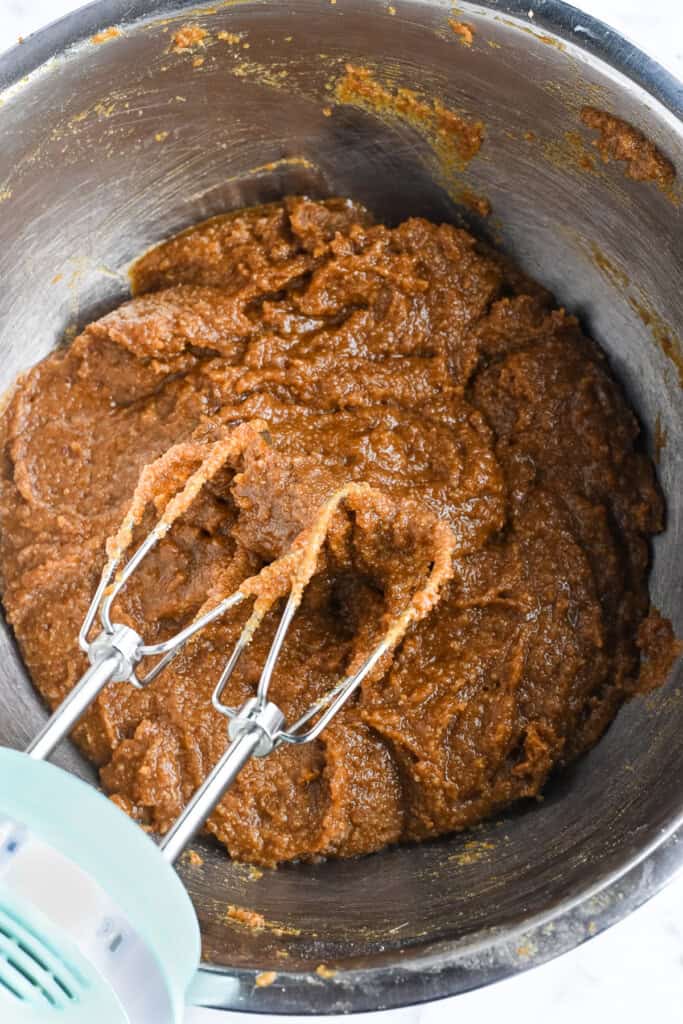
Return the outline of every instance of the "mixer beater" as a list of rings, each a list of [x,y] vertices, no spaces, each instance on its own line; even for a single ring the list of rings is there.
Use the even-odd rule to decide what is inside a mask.
[[[369,676],[385,671],[388,658],[411,626],[429,614],[451,574],[455,539],[448,525],[433,517],[429,524],[430,557],[424,577],[401,612],[387,618],[380,641],[352,661],[345,676],[292,723],[267,695],[278,656],[309,581],[321,570],[334,521],[347,508],[362,507],[382,521],[396,506],[390,498],[365,483],[347,482],[328,498],[286,551],[229,594],[208,600],[192,622],[163,642],[147,643],[133,627],[114,620],[114,603],[143,561],[222,469],[235,465],[254,436],[267,430],[263,421],[252,421],[209,443],[188,442],[173,447],[143,471],[121,529],[107,542],[107,562],[78,636],[91,665],[25,752],[0,750],[0,1020],[46,1022],[58,1011],[68,1011],[64,1021],[90,1024],[96,1011],[101,1024],[179,1021],[185,993],[199,959],[199,929],[189,898],[171,867],[250,758],[267,756],[281,745],[313,742]],[[147,687],[198,633],[246,600],[253,600],[252,610],[217,682],[212,699],[214,709],[229,720],[227,749],[158,845],[112,803],[80,781],[44,761],[109,682]],[[269,610],[287,598],[253,696],[236,708],[223,704],[223,694],[235,667]],[[126,563],[124,559],[147,510],[170,485],[172,491],[155,526]],[[131,887],[125,859],[132,856],[144,886]],[[102,631],[89,639],[97,618]]]

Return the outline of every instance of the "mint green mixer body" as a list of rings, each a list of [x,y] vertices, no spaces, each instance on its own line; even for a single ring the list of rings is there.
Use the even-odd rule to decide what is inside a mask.
[[[12,750],[0,749],[0,1021],[7,1024],[176,1024],[182,1020],[186,991],[200,960],[199,926],[192,904],[172,866],[161,857],[158,848],[142,830],[102,794],[54,765]]]

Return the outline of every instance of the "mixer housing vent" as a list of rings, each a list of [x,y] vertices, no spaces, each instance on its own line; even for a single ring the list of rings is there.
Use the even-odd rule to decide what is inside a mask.
[[[24,921],[20,920],[3,902],[0,895],[0,1006],[7,1000],[43,1010],[62,1011],[79,1002],[84,983],[49,943]]]

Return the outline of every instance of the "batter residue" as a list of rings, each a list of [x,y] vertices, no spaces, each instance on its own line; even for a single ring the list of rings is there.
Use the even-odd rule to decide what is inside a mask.
[[[339,680],[367,623],[376,624],[401,594],[400,552],[420,550],[412,524],[420,509],[451,527],[453,542],[452,576],[427,619],[411,627],[382,679],[373,678],[316,743],[251,762],[213,815],[208,827],[236,858],[269,864],[284,860],[365,853],[401,839],[418,839],[469,826],[514,800],[538,794],[553,767],[566,763],[597,741],[624,699],[637,690],[642,645],[650,671],[670,642],[670,627],[648,613],[648,537],[662,527],[662,506],[651,463],[635,449],[638,426],[598,349],[544,291],[462,230],[413,218],[394,229],[375,224],[352,202],[294,199],[208,221],[147,253],[135,267],[136,298],[89,326],[69,348],[57,351],[23,377],[2,419],[0,570],[4,605],[35,683],[51,707],[58,703],[86,667],[75,638],[105,559],[105,539],[117,530],[143,469],[175,444],[210,444],[241,424],[264,420],[268,436],[229,471],[216,474],[156,550],[121,602],[123,612],[153,643],[186,624],[208,600],[280,557],[326,499],[353,480],[381,490],[396,512],[382,536],[350,512],[351,547],[311,580],[273,678],[272,697],[292,717]],[[225,749],[226,723],[211,708],[211,692],[248,609],[207,629],[146,691],[111,685],[75,732],[80,745],[101,768],[102,783],[115,800],[144,825],[163,832]],[[278,616],[270,611],[231,681],[226,700],[236,705],[252,693]]]
[[[604,162],[608,163],[612,159],[624,162],[626,166],[626,175],[635,181],[653,181],[662,187],[671,185],[676,175],[675,167],[641,131],[616,116],[589,106],[584,106],[581,111],[581,120],[585,125],[598,131],[599,135],[595,144]]]

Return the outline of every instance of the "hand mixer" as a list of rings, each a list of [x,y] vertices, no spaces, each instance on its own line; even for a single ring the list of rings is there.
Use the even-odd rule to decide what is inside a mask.
[[[0,749],[0,1020],[5,1024],[62,1021],[67,1024],[169,1024],[181,1020],[186,990],[200,960],[198,919],[173,865],[250,757],[265,757],[283,743],[300,744],[314,741],[362,683],[402,639],[409,626],[427,615],[452,572],[453,537],[448,526],[434,520],[435,554],[424,583],[401,614],[388,621],[381,640],[357,667],[288,727],[281,709],[267,697],[278,655],[305,588],[317,570],[333,516],[351,496],[371,500],[379,494],[365,484],[351,483],[337,491],[319,510],[312,525],[297,536],[289,551],[198,615],[195,620],[164,642],[148,644],[136,630],[113,619],[113,604],[144,558],[163,538],[205,485],[241,449],[240,427],[228,437],[205,446],[205,457],[170,499],[156,525],[123,568],[119,568],[152,497],[154,475],[144,471],[124,523],[107,548],[108,560],[78,637],[91,665],[25,752]],[[254,598],[254,606],[212,694],[214,709],[229,719],[227,749],[164,838],[158,844],[109,800],[85,783],[44,761],[109,682],[147,687],[195,635],[247,598]],[[221,696],[239,659],[270,607],[286,596],[286,602],[253,697],[238,708],[226,707]],[[188,452],[178,445],[163,456],[165,469],[176,469]],[[96,617],[103,627],[95,639],[89,639]],[[138,668],[156,658],[143,675]]]

